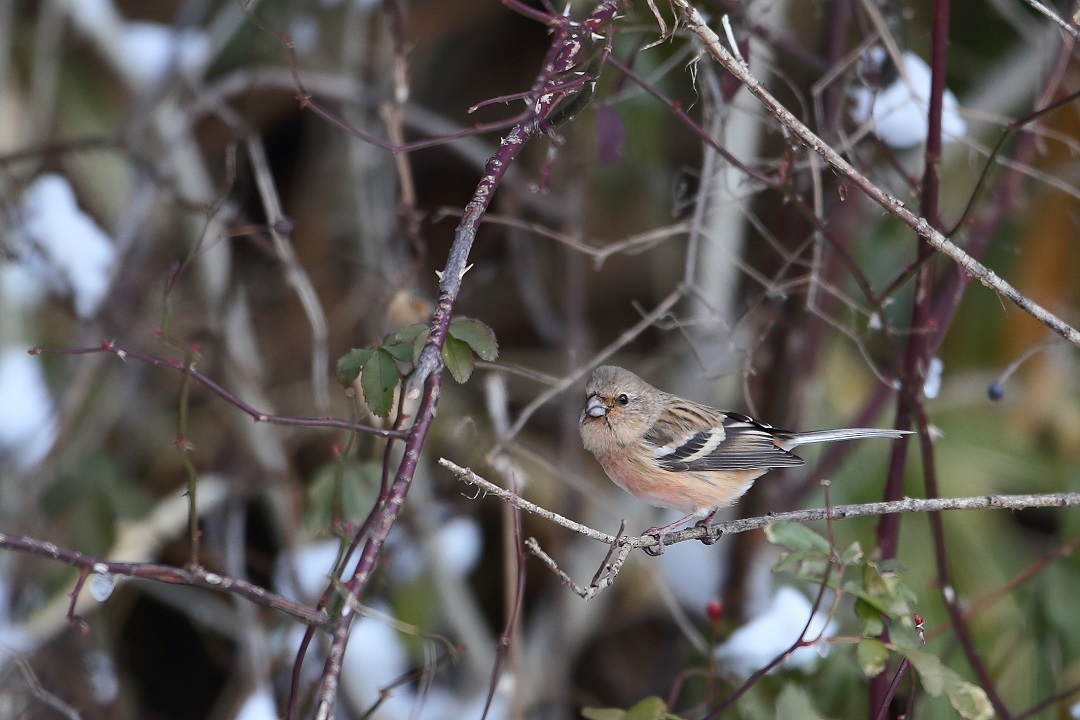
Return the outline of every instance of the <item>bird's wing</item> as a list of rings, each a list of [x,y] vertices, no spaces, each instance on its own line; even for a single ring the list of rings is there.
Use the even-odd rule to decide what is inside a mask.
[[[802,459],[776,445],[774,436],[785,433],[741,414],[717,411],[700,406],[671,405],[644,440],[653,446],[658,465],[669,471],[718,471],[727,470],[744,471],[802,465]]]

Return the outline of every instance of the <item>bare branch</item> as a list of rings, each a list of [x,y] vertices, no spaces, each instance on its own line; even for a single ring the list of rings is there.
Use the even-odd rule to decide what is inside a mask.
[[[933,247],[951,258],[967,272],[983,284],[1009,300],[1036,319],[1075,345],[1080,346],[1080,331],[1033,301],[948,239],[926,219],[908,210],[902,201],[883,190],[858,171],[827,143],[815,134],[762,86],[743,63],[739,62],[721,43],[717,34],[708,27],[700,13],[686,0],[671,0],[684,12],[688,27],[697,34],[712,57],[742,82],[762,103],[799,141],[821,157],[843,176],[849,179],[869,197],[927,241]]]
[[[227,593],[242,597],[256,604],[279,611],[313,627],[329,627],[331,620],[326,612],[314,610],[305,604],[297,602],[244,580],[208,571],[203,568],[186,568],[154,563],[113,561],[95,557],[45,541],[26,536],[0,533],[0,549],[40,556],[55,560],[90,573],[105,574],[148,580],[167,584],[193,586]]]
[[[802,523],[826,519],[833,520],[864,516],[905,513],[992,509],[1015,510],[1031,508],[1072,507],[1080,506],[1080,493],[1051,493],[1045,494],[972,496],[968,497],[924,499],[908,498],[896,501],[841,505],[825,508],[806,509],[733,520],[714,524],[710,531],[700,527],[693,527],[664,535],[664,544],[668,545],[691,540],[715,540],[722,536],[757,530],[779,522]],[[612,535],[583,525],[528,501],[516,494],[494,484],[472,471],[441,457],[439,463],[451,471],[461,482],[478,487],[487,495],[492,495],[521,510],[532,513],[596,541],[626,549],[650,548],[659,544],[656,536],[632,536]],[[553,562],[534,542],[526,546],[551,568]],[[579,586],[571,584],[573,590],[584,597],[596,596]],[[612,565],[617,569],[623,563],[618,559]],[[614,579],[612,574],[604,588]]]
[[[1069,23],[1043,4],[1037,0],[1023,0],[1035,10],[1049,19],[1076,40],[1080,40],[1080,31],[1073,25]]]

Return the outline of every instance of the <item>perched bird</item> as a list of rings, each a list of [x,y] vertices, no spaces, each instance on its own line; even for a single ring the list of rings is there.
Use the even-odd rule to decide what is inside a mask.
[[[592,453],[615,484],[651,505],[678,510],[688,514],[672,524],[647,530],[646,534],[658,534],[659,544],[655,554],[664,552],[663,535],[692,518],[704,518],[697,524],[709,527],[717,508],[732,504],[745,493],[757,478],[774,468],[802,465],[804,461],[790,450],[804,444],[877,437],[897,439],[909,431],[860,428],[802,432],[782,430],[737,413],[714,409],[661,391],[626,369],[604,365],[594,370],[586,385],[587,400],[580,418],[580,432],[585,449]]]

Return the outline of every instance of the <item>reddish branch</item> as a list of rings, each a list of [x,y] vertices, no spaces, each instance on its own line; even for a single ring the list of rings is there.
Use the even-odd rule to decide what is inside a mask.
[[[410,398],[422,397],[415,421],[405,437],[404,456],[386,495],[376,507],[362,530],[365,538],[360,558],[352,577],[344,584],[344,604],[333,632],[318,691],[315,717],[322,720],[333,716],[338,683],[350,629],[357,605],[369,582],[387,536],[399,514],[412,482],[420,454],[435,415],[441,388],[442,366],[441,354],[462,280],[468,269],[468,259],[480,222],[507,170],[528,140],[552,132],[551,116],[561,104],[588,87],[594,79],[582,74],[570,74],[598,42],[607,42],[604,36],[621,4],[616,0],[600,3],[588,18],[578,21],[562,15],[542,16],[553,30],[553,39],[535,83],[526,97],[528,108],[527,118],[515,126],[503,139],[498,149],[486,164],[484,173],[460,220],[446,264],[440,276],[440,296],[433,316],[428,340],[420,354],[415,372],[408,386]],[[294,718],[298,704],[294,687],[289,716]]]
[[[115,355],[122,360],[134,360],[158,367],[179,371],[251,417],[256,422],[295,426],[336,428],[394,438],[406,436],[403,431],[376,427],[331,417],[321,418],[310,418],[286,416],[265,413],[250,405],[206,375],[195,369],[197,361],[185,361],[163,358],[139,351],[121,347],[112,341],[103,341],[100,347],[72,348],[30,348],[29,355],[73,355],[107,353]]]

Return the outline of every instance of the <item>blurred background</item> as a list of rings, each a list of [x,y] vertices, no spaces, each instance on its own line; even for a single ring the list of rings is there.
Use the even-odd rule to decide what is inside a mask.
[[[494,686],[490,717],[571,718],[584,707],[627,707],[656,694],[680,717],[703,717],[801,635],[819,588],[773,566],[781,553],[761,532],[672,547],[658,560],[635,553],[613,586],[586,603],[530,557],[519,615],[512,612],[521,541],[533,535],[577,583],[588,584],[608,548],[527,514],[516,536],[509,510],[436,465],[441,456],[600,531],[637,533],[669,519],[610,483],[577,437],[585,374],[602,361],[625,366],[666,390],[796,430],[896,423],[898,388],[922,399],[930,424],[941,496],[1080,491],[1080,410],[1075,349],[938,256],[916,267],[917,237],[784,135],[760,104],[705,56],[663,3],[664,34],[646,2],[631,2],[615,23],[611,56],[626,73],[592,47],[586,70],[600,75],[590,105],[524,150],[500,186],[477,238],[456,310],[493,328],[501,351],[463,386],[446,379],[432,435],[349,644],[338,717],[479,718]],[[428,322],[457,221],[505,127],[394,154],[385,143],[426,140],[518,116],[552,38],[546,26],[495,0],[317,0],[0,0],[0,529],[109,559],[184,564],[191,558],[184,490],[197,479],[203,565],[312,604],[328,585],[340,543],[370,512],[383,470],[384,441],[333,429],[262,424],[178,372],[110,353],[28,356],[28,348],[99,348],[103,340],[152,356],[185,361],[264,414],[377,421],[333,377],[335,359],[412,323]],[[77,625],[66,617],[77,571],[32,555],[0,553],[0,713],[10,717],[263,718],[283,715],[302,625],[228,594],[134,580],[81,589]],[[930,193],[941,228],[1020,290],[1075,325],[1079,314],[1077,70],[1073,40],[1021,0],[951,2],[940,192]],[[790,110],[879,185],[921,213],[934,5],[928,2],[709,0],[698,4],[715,28],[726,13],[753,72]],[[1080,717],[1077,510],[947,513],[944,534],[953,591],[998,695],[1018,717]],[[810,627],[824,638],[751,688],[724,717],[865,717],[871,690],[853,641],[863,634],[850,594],[829,592]],[[807,466],[766,475],[727,518],[824,505],[823,478],[833,504],[882,500],[889,465],[904,476],[903,495],[927,496],[917,441],[906,459],[884,441],[806,450]],[[928,650],[965,680],[981,684],[949,624],[927,516],[905,515],[891,536],[912,611],[926,619]],[[887,714],[956,717],[947,696],[932,697],[908,672]],[[878,517],[834,523],[834,543],[882,560]],[[931,313],[913,328],[914,276],[925,266]],[[323,664],[317,641],[302,671],[302,710]],[[513,640],[492,683],[499,638],[513,616]],[[906,374],[905,356],[916,341],[926,372]]]

